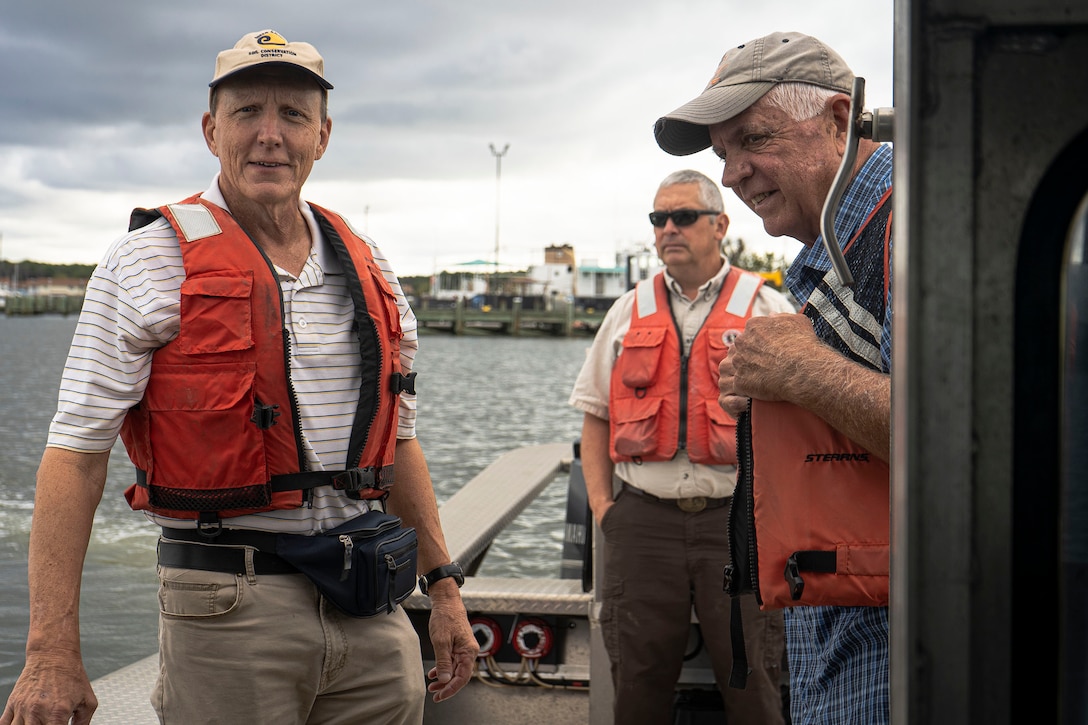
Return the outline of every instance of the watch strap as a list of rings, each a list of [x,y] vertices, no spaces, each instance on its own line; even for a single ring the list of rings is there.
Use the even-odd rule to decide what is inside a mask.
[[[458,562],[453,562],[438,567],[419,577],[419,585],[420,589],[423,594],[428,594],[430,586],[439,581],[446,578],[453,578],[460,589],[464,582],[464,576],[462,568]]]

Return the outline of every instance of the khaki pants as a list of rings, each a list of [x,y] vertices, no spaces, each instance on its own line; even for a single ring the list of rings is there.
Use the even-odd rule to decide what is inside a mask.
[[[363,619],[347,616],[320,597],[311,583],[302,574],[270,574],[251,576],[160,567],[160,675],[151,698],[162,725],[272,723],[277,725],[392,724],[421,723],[426,693],[419,640],[402,607],[392,614]]]
[[[784,646],[784,627],[782,611],[761,612],[752,594],[741,598],[744,634],[750,671],[744,691],[727,687],[732,661],[730,634],[730,598],[723,590],[723,569],[728,560],[727,530],[728,506],[688,514],[673,506],[621,492],[602,522],[605,576],[601,617],[602,634],[611,659],[614,688],[614,723],[625,725],[666,725],[673,722],[671,709],[690,634],[691,611],[694,604],[705,646],[724,700],[726,720],[730,725],[776,725],[784,722],[780,685]]]

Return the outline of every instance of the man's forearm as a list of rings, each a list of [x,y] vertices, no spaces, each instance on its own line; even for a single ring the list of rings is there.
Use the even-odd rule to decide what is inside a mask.
[[[604,511],[613,501],[612,483],[614,466],[609,453],[609,421],[588,413],[584,416],[581,446],[581,456],[583,472],[587,491],[587,499],[598,523]]]
[[[78,613],[82,572],[95,511],[101,499],[105,481],[109,453],[92,454],[78,453],[56,448],[46,448],[38,473],[29,549],[28,573],[30,604],[30,625],[27,643],[27,653],[50,651],[80,652],[80,642]]]
[[[815,413],[840,432],[886,462],[890,459],[891,379],[889,375],[866,368],[829,350],[822,356],[815,356],[804,364],[804,375],[791,389],[791,401]]]
[[[388,501],[390,511],[401,517],[405,525],[416,529],[419,544],[418,557],[418,571],[425,572],[449,562],[450,558],[445,542],[432,483],[423,452],[417,439],[402,439],[397,442],[395,466],[395,483]]]

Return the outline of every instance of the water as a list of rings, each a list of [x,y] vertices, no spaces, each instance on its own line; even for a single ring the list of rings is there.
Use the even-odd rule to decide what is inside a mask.
[[[420,399],[418,434],[428,460],[440,504],[503,452],[523,445],[574,441],[580,434],[582,415],[565,404],[589,343],[587,338],[563,339],[425,335],[416,366]],[[53,316],[0,318],[0,515],[0,708],[6,700],[22,666],[28,621],[26,562],[35,474],[55,407],[60,375],[76,319]],[[132,467],[119,443],[111,455],[110,476],[96,517],[84,572],[81,596],[81,622],[84,663],[92,680],[156,651],[157,606],[154,567],[156,530],[124,503],[121,493],[131,480]],[[478,572],[484,576],[558,577],[566,503],[566,478],[560,476],[497,538]]]

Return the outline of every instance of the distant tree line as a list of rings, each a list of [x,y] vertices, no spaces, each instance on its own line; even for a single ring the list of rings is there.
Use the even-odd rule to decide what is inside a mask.
[[[753,272],[772,272],[780,270],[784,273],[789,268],[789,264],[782,258],[772,252],[758,253],[748,251],[743,239],[726,238],[723,243],[723,253],[732,265]]]
[[[54,264],[24,260],[19,262],[15,262],[8,260],[0,260],[0,279],[11,279],[16,273],[16,264],[19,279],[71,279],[88,280],[96,265],[92,264]]]
[[[38,279],[67,279],[88,280],[93,272],[96,264],[55,264],[24,260],[16,263],[10,260],[0,260],[0,279],[9,280],[17,274],[19,280]],[[400,277],[401,283],[408,294],[425,295],[430,293],[431,276],[419,275]]]
[[[0,260],[0,279],[10,279],[16,272],[14,265],[18,265],[17,275],[21,279],[89,279],[96,265],[92,264],[55,264],[25,260],[17,263],[10,260]],[[722,250],[732,265],[755,272],[772,272],[776,270],[786,271],[789,265],[781,258],[770,252],[758,253],[748,251],[743,239],[725,238]],[[402,276],[400,280],[407,294],[423,296],[431,294],[431,277],[427,275]],[[468,273],[450,272],[442,272],[444,278]],[[509,276],[525,275],[526,271],[519,271]]]

